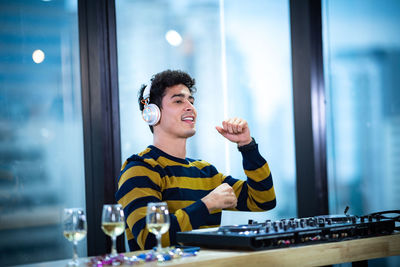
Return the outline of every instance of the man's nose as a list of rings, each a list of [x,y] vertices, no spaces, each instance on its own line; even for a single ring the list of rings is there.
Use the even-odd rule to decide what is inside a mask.
[[[190,101],[186,100],[186,103],[185,110],[193,110],[194,108],[194,107],[192,103]]]

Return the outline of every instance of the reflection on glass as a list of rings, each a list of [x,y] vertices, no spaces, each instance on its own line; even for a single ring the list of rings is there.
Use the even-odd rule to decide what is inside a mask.
[[[84,190],[83,149],[79,60],[79,49],[76,0],[55,1],[0,1],[0,127],[0,205],[1,209],[0,238],[0,252],[0,262],[4,266],[70,258],[71,248],[66,245],[64,237],[60,234],[62,230],[60,211],[63,207],[77,206],[84,207],[85,203]],[[86,238],[78,244],[79,255],[86,255]]]
[[[400,158],[399,144],[400,140],[400,92],[399,88],[400,66],[400,13],[400,2],[396,0],[379,1],[345,0],[323,1],[324,48],[326,92],[327,98],[327,122],[328,173],[330,209],[331,213],[342,213],[346,206],[350,207],[349,213],[360,215],[378,211],[398,209],[400,199],[400,178],[399,174]],[[400,266],[400,257],[392,257],[370,261],[370,266]]]
[[[188,0],[184,1],[150,1],[142,0],[134,1],[122,0],[116,2],[120,100],[122,161],[132,154],[142,151],[152,140],[151,132],[142,120],[137,103],[137,94],[141,84],[145,84],[151,75],[166,69],[182,69],[196,79],[197,88],[195,105],[198,112],[196,127],[198,133],[188,141],[188,157],[201,158],[215,165],[221,173],[229,172],[232,176],[245,179],[241,163],[241,156],[234,144],[229,144],[229,152],[225,158],[225,142],[214,129],[215,125],[220,125],[224,117],[224,107],[230,117],[242,117],[248,120],[252,134],[260,145],[260,150],[270,164],[277,194],[277,206],[273,211],[258,213],[237,213],[223,212],[222,224],[239,223],[247,223],[248,219],[262,220],[280,217],[295,217],[296,211],[294,146],[291,83],[290,45],[288,1],[225,1],[225,12],[227,79],[228,96],[225,103],[222,90],[221,57],[220,10],[219,1]],[[170,29],[176,30],[182,38],[182,43],[177,46],[172,45],[164,37]],[[148,18],[152,18],[152,23],[148,23]]]

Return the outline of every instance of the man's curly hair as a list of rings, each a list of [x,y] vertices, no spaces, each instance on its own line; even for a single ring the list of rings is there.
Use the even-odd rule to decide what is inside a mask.
[[[138,100],[140,111],[143,111],[145,105],[142,103],[143,97],[143,92],[146,87],[150,85],[150,99],[149,103],[156,104],[162,110],[162,99],[166,93],[166,88],[171,87],[175,85],[182,84],[186,86],[189,90],[192,95],[196,92],[195,83],[195,79],[191,78],[189,74],[180,70],[169,70],[169,69],[156,74],[151,78],[150,82],[151,84],[146,85],[142,85],[139,91],[138,96]],[[151,132],[153,132],[153,128],[151,125],[150,128]]]

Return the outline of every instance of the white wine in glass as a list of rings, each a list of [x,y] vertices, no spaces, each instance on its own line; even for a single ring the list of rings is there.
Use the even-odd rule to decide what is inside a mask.
[[[147,227],[149,231],[156,236],[157,242],[157,251],[160,256],[162,251],[161,238],[162,234],[166,233],[170,226],[170,219],[169,214],[168,207],[166,202],[158,202],[154,203],[148,203],[147,207],[146,222]]]
[[[116,243],[116,237],[120,235],[124,232],[125,228],[125,221],[123,209],[120,204],[111,204],[109,205],[104,205],[102,213],[102,229],[106,235],[110,236],[112,240],[112,245],[111,252],[110,256],[117,256]]]
[[[83,209],[79,208],[66,208],[63,212],[62,220],[63,226],[63,234],[65,238],[69,241],[73,243],[73,259],[67,265],[78,266],[79,264],[77,249],[77,243],[85,237],[87,232],[87,228],[86,217]]]

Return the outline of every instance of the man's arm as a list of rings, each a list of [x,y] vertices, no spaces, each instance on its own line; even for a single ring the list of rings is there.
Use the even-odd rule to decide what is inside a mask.
[[[243,159],[243,168],[247,177],[247,181],[237,180],[229,176],[224,179],[224,181],[232,186],[238,197],[238,204],[236,208],[237,210],[248,211],[263,211],[273,209],[276,205],[276,199],[271,172],[270,171],[269,166],[265,159],[261,156],[258,150],[258,145],[255,145],[248,148],[247,150],[241,151]]]
[[[162,201],[162,196],[161,192],[162,184],[162,180],[159,172],[149,164],[139,161],[134,161],[127,165],[121,173],[118,183],[118,190],[116,194],[116,198],[119,204],[123,205],[127,225],[132,233],[135,240],[141,249],[150,249],[156,245],[156,240],[154,235],[150,233],[146,227],[146,217],[147,203],[152,202],[158,202]],[[199,228],[200,224],[209,214],[207,207],[201,200],[199,200],[182,209],[178,209],[175,213],[170,213],[170,227],[168,232],[162,236],[162,242],[163,246],[168,246],[171,244],[176,244],[176,232],[183,231],[188,231]]]
[[[221,127],[216,126],[216,128],[220,134],[232,142],[237,143],[243,157],[243,167],[248,181],[237,180],[228,175],[223,181],[223,183],[227,183],[233,190],[238,199],[236,209],[244,211],[257,211],[270,210],[276,206],[276,200],[271,173],[267,162],[260,154],[258,150],[258,146],[251,137],[249,128],[247,123],[245,120],[238,118],[235,118],[224,121]]]

